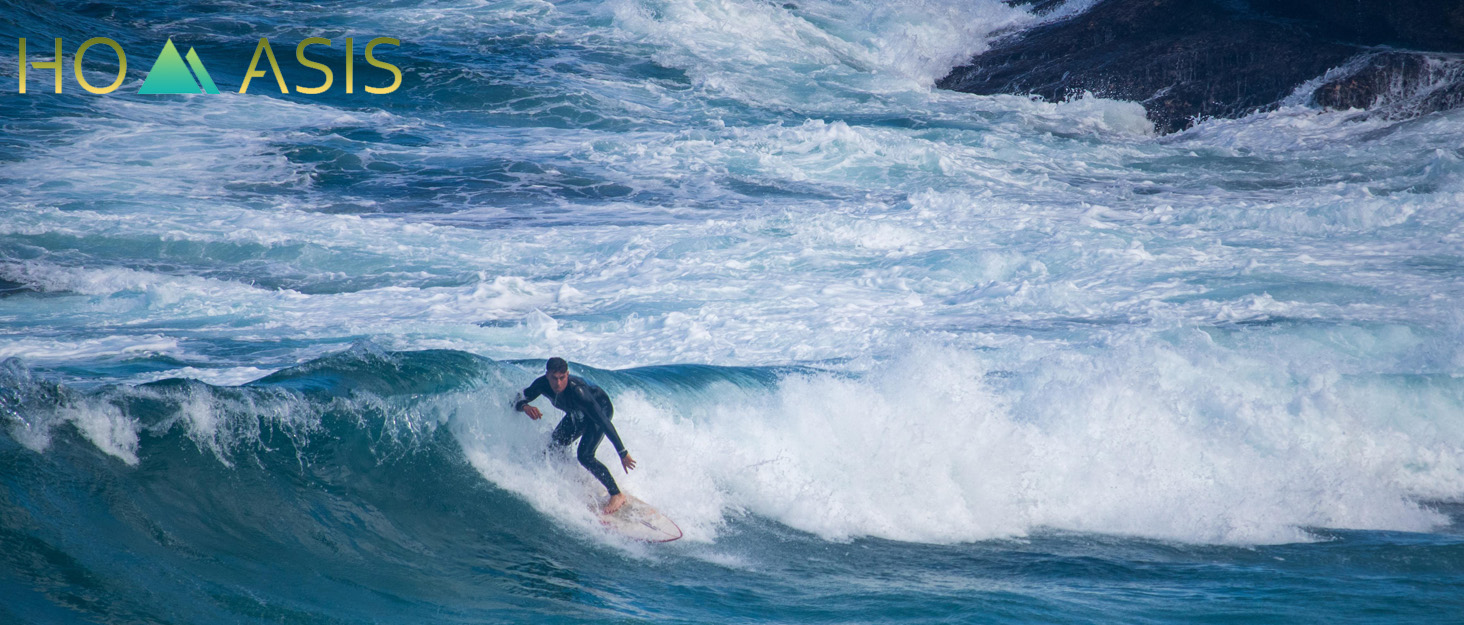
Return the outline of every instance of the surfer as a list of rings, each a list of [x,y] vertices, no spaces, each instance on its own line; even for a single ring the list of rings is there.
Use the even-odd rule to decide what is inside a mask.
[[[603,437],[608,437],[618,453],[623,468],[627,473],[637,465],[621,441],[612,423],[613,405],[604,390],[577,376],[569,376],[567,363],[563,358],[553,357],[546,362],[546,374],[536,379],[518,395],[514,403],[515,409],[523,412],[536,421],[542,417],[541,411],[529,403],[541,396],[548,396],[554,406],[566,413],[551,435],[552,443],[562,448],[568,446],[576,438],[580,439],[576,454],[580,464],[605,486],[611,498],[602,511],[611,515],[626,503],[626,497],[618,488],[609,470],[595,458],[595,452]]]

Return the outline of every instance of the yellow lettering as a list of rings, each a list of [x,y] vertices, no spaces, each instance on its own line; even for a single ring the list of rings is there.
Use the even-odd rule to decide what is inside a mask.
[[[310,45],[331,45],[330,40],[318,37],[311,37],[300,42],[297,47],[297,61],[303,66],[323,72],[325,76],[325,81],[321,86],[312,88],[296,87],[296,93],[317,94],[327,91],[333,82],[333,74],[327,66],[307,59],[304,54],[306,47]]]
[[[63,93],[62,86],[62,39],[56,37],[54,45],[55,57],[53,61],[47,62],[39,62],[31,63],[31,66],[37,69],[53,69],[55,77],[55,93],[59,94]]]
[[[241,94],[246,94],[250,82],[253,78],[266,76],[266,72],[262,70],[255,71],[262,52],[268,57],[269,64],[275,75],[279,87],[282,94],[288,94],[289,90],[284,80],[267,38],[261,38],[254,53],[239,92]]]
[[[399,47],[400,41],[394,38],[380,37],[370,41],[365,49],[365,58],[370,65],[390,71],[394,76],[394,81],[390,86],[385,88],[365,87],[366,91],[373,94],[386,94],[391,93],[398,89],[402,81],[402,72],[395,66],[388,63],[381,62],[374,58],[372,51],[375,46],[382,43]]]
[[[76,53],[74,60],[74,71],[77,82],[88,92],[96,94],[105,94],[116,90],[124,81],[127,65],[125,53],[117,42],[109,38],[92,38],[83,43]],[[115,51],[119,60],[119,69],[115,81],[105,88],[95,88],[85,79],[82,68],[83,57],[88,48],[98,43],[107,45]]]
[[[346,67],[346,93],[349,94],[353,93],[354,81],[353,64],[354,66],[353,49],[353,38],[347,38],[346,41],[347,62]]]
[[[26,38],[19,38],[19,93],[22,94],[26,93],[26,67],[27,63],[26,56]]]

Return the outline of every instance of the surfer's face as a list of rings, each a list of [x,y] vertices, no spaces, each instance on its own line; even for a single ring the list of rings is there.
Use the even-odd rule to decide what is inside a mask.
[[[569,375],[567,371],[561,372],[553,372],[545,373],[553,391],[556,393],[562,392],[567,385]]]

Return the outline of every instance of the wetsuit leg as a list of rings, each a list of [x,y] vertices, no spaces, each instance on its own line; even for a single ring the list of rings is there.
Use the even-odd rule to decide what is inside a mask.
[[[577,457],[581,465],[585,467],[598,480],[604,485],[611,496],[619,494],[619,489],[609,470],[595,458],[595,452],[604,435],[603,431],[596,424],[587,424],[577,449]]]
[[[577,425],[576,421],[572,415],[566,414],[554,429],[551,435],[551,444],[560,447],[567,447],[575,438],[581,434]]]

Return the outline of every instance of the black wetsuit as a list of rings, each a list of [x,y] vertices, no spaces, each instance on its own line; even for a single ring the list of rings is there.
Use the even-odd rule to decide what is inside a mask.
[[[605,391],[577,376],[569,376],[565,389],[559,393],[554,392],[546,376],[540,376],[521,392],[514,404],[515,409],[522,411],[525,405],[542,395],[549,397],[553,405],[566,413],[552,433],[552,443],[563,447],[571,443],[577,437],[581,438],[576,453],[579,462],[605,486],[611,496],[619,494],[619,490],[609,470],[595,458],[595,451],[603,437],[608,437],[622,459],[628,453],[612,423],[613,406]]]

